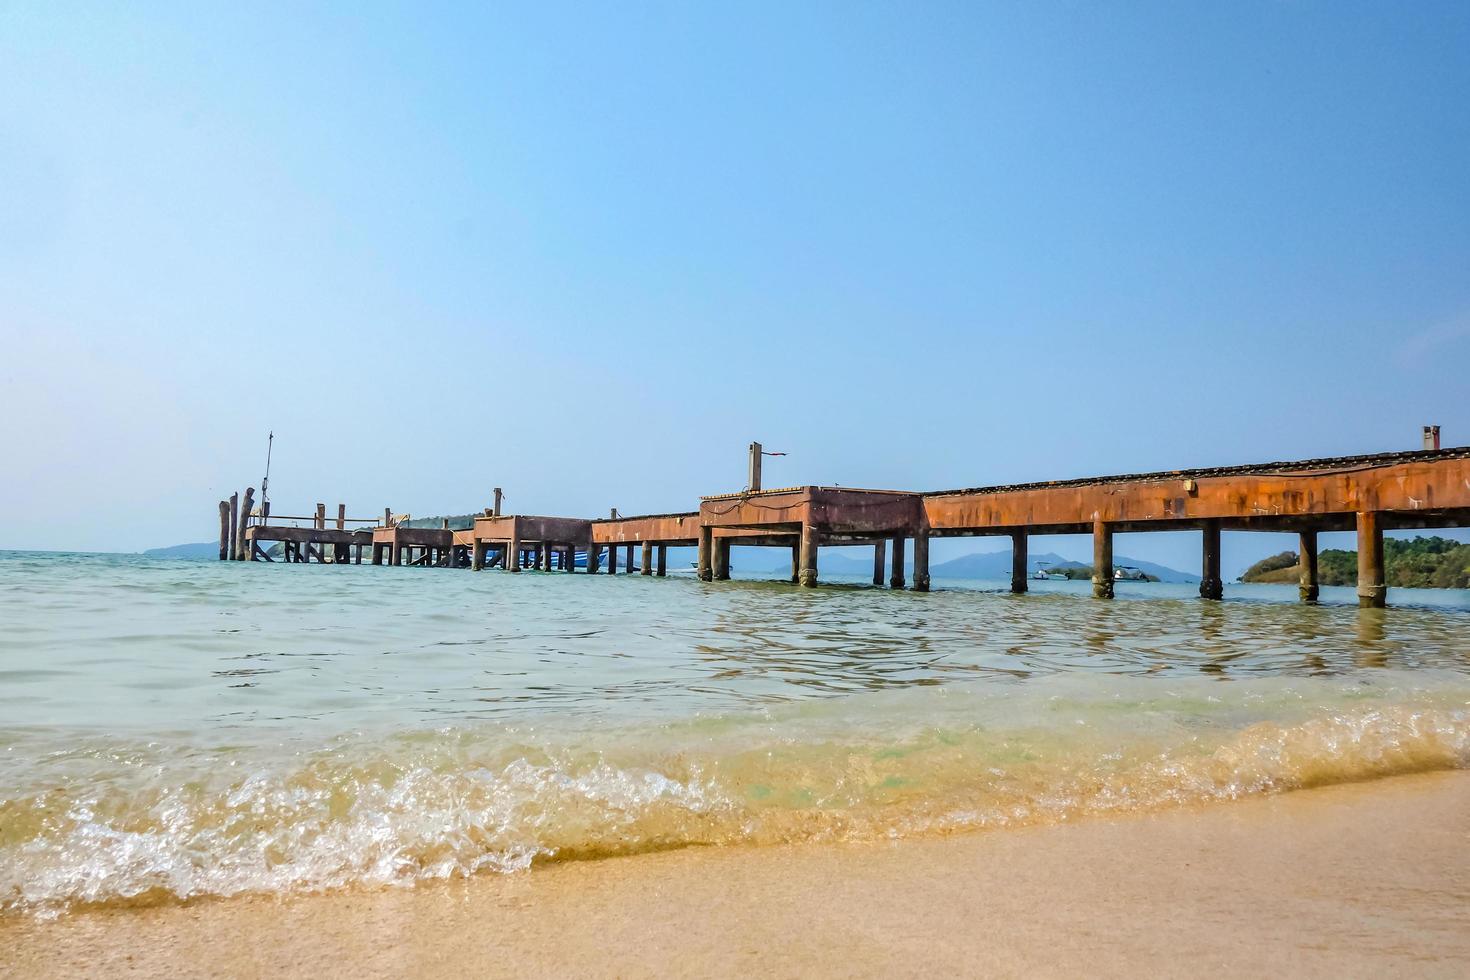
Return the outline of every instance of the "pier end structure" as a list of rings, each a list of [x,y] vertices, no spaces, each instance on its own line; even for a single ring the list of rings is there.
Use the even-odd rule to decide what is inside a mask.
[[[563,571],[575,571],[575,551],[580,548],[590,551],[592,543],[592,522],[586,519],[529,515],[492,515],[476,516],[470,535],[471,547],[471,569],[480,570],[487,567],[487,557],[493,549],[498,551],[497,565],[507,571],[518,572],[524,567],[549,571],[559,558]]]
[[[701,524],[699,512],[694,512],[609,517],[592,521],[592,543],[588,553],[588,572],[599,572],[603,550],[608,552],[608,573],[615,574],[618,566],[617,549],[622,548],[626,554],[625,569],[632,571],[632,548],[636,545],[640,550],[640,574],[661,577],[667,576],[667,549],[671,546],[695,546],[699,544]]]
[[[892,541],[895,575],[890,584],[897,589],[903,586],[903,546],[905,539],[913,538],[915,564],[913,589],[927,592],[930,582],[928,563],[928,527],[920,495],[913,492],[812,486],[715,495],[701,498],[698,576],[707,581],[728,577],[730,544],[784,546],[794,548],[794,580],[805,587],[819,582],[818,549],[824,545],[871,545],[875,552],[875,579],[881,579],[882,553]]]

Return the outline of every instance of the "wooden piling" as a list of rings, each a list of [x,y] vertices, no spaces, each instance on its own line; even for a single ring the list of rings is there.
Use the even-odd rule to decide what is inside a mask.
[[[219,541],[219,561],[227,561],[229,549],[230,509],[228,501],[222,500],[219,503],[220,532]]]
[[[339,503],[337,513],[336,526],[337,530],[345,530],[346,519],[345,516],[346,510],[345,503]]]
[[[656,575],[659,577],[666,577],[667,571],[667,545],[661,544],[657,546],[657,566]]]
[[[518,533],[513,531],[512,536],[506,545],[507,553],[506,569],[511,572],[516,573],[520,572],[521,550],[521,543]],[[512,524],[520,524],[519,520],[512,519]]]
[[[891,570],[889,585],[891,589],[903,589],[905,585],[905,562],[904,557],[905,541],[904,537],[895,537],[892,541]]]
[[[921,527],[914,535],[914,569],[915,573],[913,591],[926,592],[930,590],[929,555],[929,530]]]
[[[800,538],[800,561],[799,584],[804,587],[815,587],[818,583],[818,560],[819,538],[816,525],[808,521],[802,524]]]
[[[253,506],[254,487],[247,487],[242,500],[235,548],[236,560],[243,561],[247,559],[248,555],[245,545],[246,535],[246,530],[249,524],[249,516]]]
[[[632,543],[625,546],[625,556],[626,560],[625,565],[627,571],[631,574],[634,568],[633,549]]]
[[[799,584],[801,563],[800,560],[800,539],[798,534],[797,543],[793,544],[791,548],[791,563],[790,584]]]
[[[1384,563],[1383,534],[1380,513],[1365,510],[1356,514],[1358,573],[1357,593],[1360,607],[1381,608],[1385,606],[1387,592]]]
[[[712,566],[713,536],[712,529],[707,526],[700,526],[697,556],[697,577],[702,581],[712,581]]]
[[[876,586],[882,586],[886,569],[886,541],[879,540],[874,543],[874,560],[872,584]]]
[[[231,561],[236,560],[239,501],[239,493],[231,493],[229,500],[229,507],[228,550],[227,559]]]
[[[1028,536],[1025,529],[1011,532],[1012,548],[1012,556],[1010,590],[1013,594],[1025,594],[1028,590]]]
[[[652,576],[653,572],[653,545],[651,541],[644,540],[641,546],[641,574],[645,576]]]
[[[317,502],[316,507],[314,527],[319,530],[325,530],[326,522],[326,507],[325,503]]]
[[[493,489],[493,503],[492,514],[497,517],[501,515],[502,499],[503,497],[502,488],[498,487]]]
[[[610,544],[608,548],[608,575],[616,575],[618,572],[618,565],[619,561],[618,554],[618,546],[615,544]]]
[[[1095,520],[1093,528],[1093,561],[1092,584],[1094,597],[1110,599],[1114,596],[1113,542],[1113,529],[1101,520]]]
[[[586,570],[588,574],[596,574],[600,571],[602,546],[596,544],[589,544],[587,551],[587,566]]]
[[[1210,600],[1220,600],[1223,596],[1223,583],[1221,577],[1221,522],[1215,518],[1203,522],[1202,573],[1199,591],[1202,598]]]

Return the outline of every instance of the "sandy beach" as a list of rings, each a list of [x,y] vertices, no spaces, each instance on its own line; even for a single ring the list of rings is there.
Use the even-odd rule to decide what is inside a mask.
[[[251,977],[294,976],[706,975],[863,976],[943,972],[973,975],[1222,975],[1227,974],[1464,976],[1470,965],[1470,773],[1409,776],[1206,807],[884,845],[693,849],[628,858],[553,865],[515,876],[489,876],[437,885],[278,899],[244,899],[72,914],[50,923],[12,916],[0,924],[5,976],[168,975]]]

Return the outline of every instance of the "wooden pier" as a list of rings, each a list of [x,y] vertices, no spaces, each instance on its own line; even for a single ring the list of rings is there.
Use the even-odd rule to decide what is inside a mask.
[[[806,486],[711,495],[690,512],[595,519],[500,514],[501,492],[470,529],[413,528],[386,510],[381,524],[354,531],[340,504],[334,527],[328,527],[323,504],[310,519],[310,527],[274,525],[268,511],[252,512],[252,488],[238,507],[235,498],[220,502],[221,559],[267,559],[263,542],[283,543],[287,560],[359,565],[368,546],[375,564],[431,566],[575,571],[582,551],[587,573],[639,570],[644,575],[665,576],[669,546],[697,546],[697,575],[706,582],[729,579],[732,545],[789,548],[792,582],[811,587],[819,582],[818,548],[836,545],[871,546],[874,557],[873,585],[905,588],[906,548],[913,547],[913,591],[929,590],[929,542],[934,537],[1005,535],[1013,545],[1011,591],[1026,592],[1029,539],[1034,535],[1087,533],[1094,537],[1093,594],[1104,599],[1113,595],[1112,539],[1116,533],[1191,530],[1202,531],[1200,596],[1221,599],[1220,543],[1222,530],[1288,532],[1299,535],[1300,598],[1310,602],[1318,598],[1316,537],[1322,531],[1356,531],[1358,540],[1358,599],[1363,606],[1384,606],[1386,599],[1382,544],[1385,530],[1470,527],[1470,447],[1465,447],[927,492]],[[751,483],[759,484],[759,466],[754,462]]]

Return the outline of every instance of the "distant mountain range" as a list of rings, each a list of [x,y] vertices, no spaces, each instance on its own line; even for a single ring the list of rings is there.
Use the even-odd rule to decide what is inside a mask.
[[[200,543],[182,544],[169,547],[145,550],[142,554],[147,557],[164,558],[174,558],[195,560],[202,559],[218,559],[218,541]]]
[[[1002,551],[973,553],[930,566],[931,577],[957,579],[1010,579],[1012,557],[1010,548]],[[843,575],[871,575],[872,557],[856,558],[828,549],[821,554],[819,565],[822,573]],[[1140,559],[1116,554],[1113,567],[1135,567],[1163,582],[1174,583],[1199,582],[1199,576]],[[1029,554],[1028,575],[1040,564],[1077,568],[1085,567],[1085,563],[1072,561],[1054,553]],[[789,562],[773,567],[774,572],[789,572]],[[907,567],[912,568],[911,559]]]

